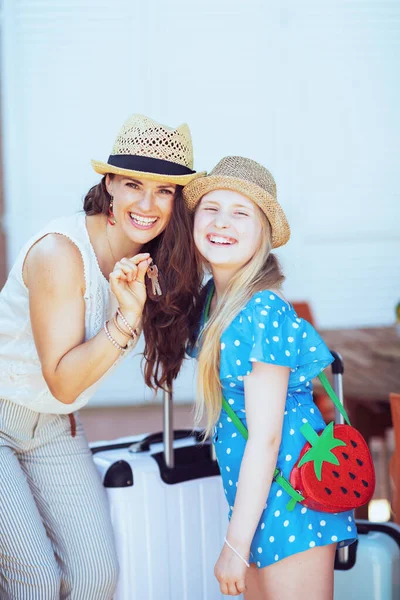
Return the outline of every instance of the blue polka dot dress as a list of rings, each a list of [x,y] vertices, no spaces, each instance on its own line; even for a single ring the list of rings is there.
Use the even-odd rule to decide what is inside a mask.
[[[307,420],[316,431],[324,429],[325,425],[321,414],[313,401],[311,380],[332,362],[333,358],[324,342],[308,322],[297,317],[294,309],[271,291],[263,291],[255,294],[226,329],[221,338],[220,373],[223,395],[247,428],[244,393],[244,376],[251,373],[253,362],[262,362],[291,368],[283,425],[282,436],[277,466],[288,479],[292,469],[306,441],[299,430]],[[351,544],[357,537],[353,511],[334,514],[314,511],[298,504],[292,512],[287,511],[286,506],[290,497],[274,480],[252,542],[250,560],[260,568],[267,566],[296,553],[336,542],[339,547]],[[213,438],[225,493],[229,506],[229,519],[233,512],[240,468],[246,442],[222,408]],[[260,394],[260,402],[268,402],[268,389]]]

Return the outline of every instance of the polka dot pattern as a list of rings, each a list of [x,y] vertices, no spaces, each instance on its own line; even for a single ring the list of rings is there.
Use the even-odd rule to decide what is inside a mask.
[[[327,366],[332,362],[332,357],[328,349],[316,331],[308,322],[297,318],[293,308],[284,305],[283,301],[276,295],[271,299],[268,290],[255,295],[224,332],[221,341],[221,346],[224,350],[221,354],[221,374],[222,382],[230,374],[234,381],[239,382],[238,377],[245,377],[247,372],[251,371],[254,362],[264,362],[289,367],[291,371],[289,381],[289,390],[301,388]]]
[[[261,362],[290,368],[288,390],[284,414],[281,443],[278,456],[277,465],[287,479],[304,445],[304,439],[299,430],[307,420],[315,430],[323,429],[325,425],[318,409],[313,402],[311,380],[332,362],[332,357],[327,347],[312,326],[302,319],[298,319],[292,307],[285,304],[277,294],[266,290],[255,295],[226,329],[221,337],[220,374],[224,396],[245,425],[247,426],[244,396],[244,378],[251,373],[254,362]],[[316,512],[298,503],[292,512],[287,511],[289,496],[274,480],[251,545],[251,560],[260,569],[294,554],[316,547],[334,543],[345,545],[357,538],[352,512],[335,514]],[[241,463],[245,448],[245,441],[226,413],[222,411],[214,435],[214,442],[230,517],[235,503]],[[267,396],[260,393],[259,402],[267,401]]]

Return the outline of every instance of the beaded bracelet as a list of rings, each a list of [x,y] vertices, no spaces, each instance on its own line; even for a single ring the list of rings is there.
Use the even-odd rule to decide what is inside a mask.
[[[117,319],[117,313],[112,319],[115,326],[119,332],[125,336],[132,338],[130,337],[132,337],[130,333],[131,332],[124,331],[119,325]]]
[[[122,347],[111,335],[108,329],[107,323],[109,322],[107,321],[105,321],[103,327],[107,337],[112,344],[122,353],[125,352],[126,348],[127,347]]]
[[[119,307],[117,309],[117,314],[121,319],[123,323],[127,328],[130,333],[131,336],[134,340],[138,335],[138,333],[136,329],[133,329],[124,316],[121,311]]]

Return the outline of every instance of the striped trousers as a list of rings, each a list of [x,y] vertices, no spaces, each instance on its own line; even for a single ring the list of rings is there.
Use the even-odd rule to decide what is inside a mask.
[[[116,552],[106,495],[95,467],[81,423],[77,421],[76,436],[72,438],[69,415],[40,414],[0,398],[0,600],[110,600],[116,587],[118,572]]]

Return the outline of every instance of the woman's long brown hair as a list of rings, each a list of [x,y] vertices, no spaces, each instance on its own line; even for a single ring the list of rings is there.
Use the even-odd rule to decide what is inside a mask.
[[[172,214],[166,229],[158,236],[142,247],[141,252],[148,252],[164,277],[166,292],[164,296],[155,303],[149,297],[145,305],[143,315],[143,328],[145,339],[144,359],[145,357],[144,373],[146,385],[154,389],[161,387],[169,390],[182,365],[188,340],[193,336],[198,311],[201,276],[197,261],[192,233],[193,219],[184,203],[181,192],[182,187],[177,186]],[[104,176],[100,183],[90,189],[84,200],[84,210],[88,216],[101,213],[107,214],[111,198],[106,189]]]

